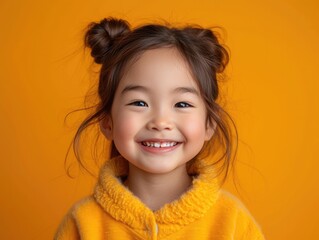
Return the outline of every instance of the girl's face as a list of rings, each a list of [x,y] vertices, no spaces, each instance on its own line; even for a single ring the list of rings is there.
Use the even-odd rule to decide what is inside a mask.
[[[111,114],[102,124],[105,134],[109,139],[114,141],[116,147],[120,154],[131,164],[143,171],[156,174],[168,173],[180,167],[184,167],[187,162],[197,155],[202,148],[205,141],[210,139],[213,134],[213,129],[207,125],[205,105],[195,81],[191,75],[187,63],[175,48],[161,48],[145,51],[137,61],[130,65],[120,82],[115,94]]]

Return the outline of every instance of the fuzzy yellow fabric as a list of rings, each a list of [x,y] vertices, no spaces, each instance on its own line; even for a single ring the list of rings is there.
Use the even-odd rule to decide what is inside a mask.
[[[220,189],[217,181],[212,171],[203,170],[195,177],[191,188],[178,199],[170,203],[163,206],[160,210],[153,212],[128,190],[122,185],[120,177],[126,174],[127,169],[119,164],[118,159],[111,159],[106,163],[101,172],[100,177],[95,189],[94,195],[86,198],[77,203],[73,206],[60,225],[55,237],[56,240],[69,239],[100,240],[105,239],[150,239],[154,240],[159,239],[214,239],[218,240],[231,239],[265,239],[258,225],[245,207],[241,204],[239,200],[229,193]]]

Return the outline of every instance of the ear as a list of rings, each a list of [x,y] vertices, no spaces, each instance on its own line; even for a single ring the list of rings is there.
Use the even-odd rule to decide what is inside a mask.
[[[100,129],[103,134],[108,140],[112,140],[113,133],[112,130],[113,129],[112,124],[112,120],[110,116],[108,114],[106,117],[102,119],[99,123],[100,127]]]
[[[207,122],[206,132],[205,137],[205,141],[209,141],[211,139],[215,132],[216,128],[217,125],[215,121],[212,121],[212,123]]]

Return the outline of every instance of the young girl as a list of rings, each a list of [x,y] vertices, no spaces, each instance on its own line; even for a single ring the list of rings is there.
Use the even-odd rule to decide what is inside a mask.
[[[79,140],[82,131],[92,124],[99,124],[102,133],[111,143],[111,155],[101,170],[98,182],[93,195],[86,198],[74,205],[64,219],[57,231],[55,239],[251,239],[264,239],[259,226],[241,203],[229,193],[221,189],[218,177],[223,170],[227,173],[233,155],[232,140],[231,119],[217,102],[219,94],[218,79],[228,63],[228,54],[212,30],[194,26],[178,28],[158,24],[146,25],[133,29],[124,20],[109,18],[97,23],[91,23],[85,36],[85,43],[90,49],[96,63],[101,64],[98,92],[100,101],[95,112],[82,123],[75,137],[75,142]]]

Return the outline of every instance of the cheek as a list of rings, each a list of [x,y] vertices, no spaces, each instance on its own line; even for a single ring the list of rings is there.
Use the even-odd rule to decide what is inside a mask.
[[[191,116],[183,119],[183,123],[182,123],[185,134],[192,140],[195,140],[201,142],[200,140],[203,138],[205,138],[206,124],[205,123],[204,116],[194,114],[194,115]]]
[[[115,115],[114,122],[113,137],[115,141],[122,141],[134,138],[134,137],[139,129],[141,121],[140,122],[138,118],[132,116],[131,114],[125,113],[122,113]]]

